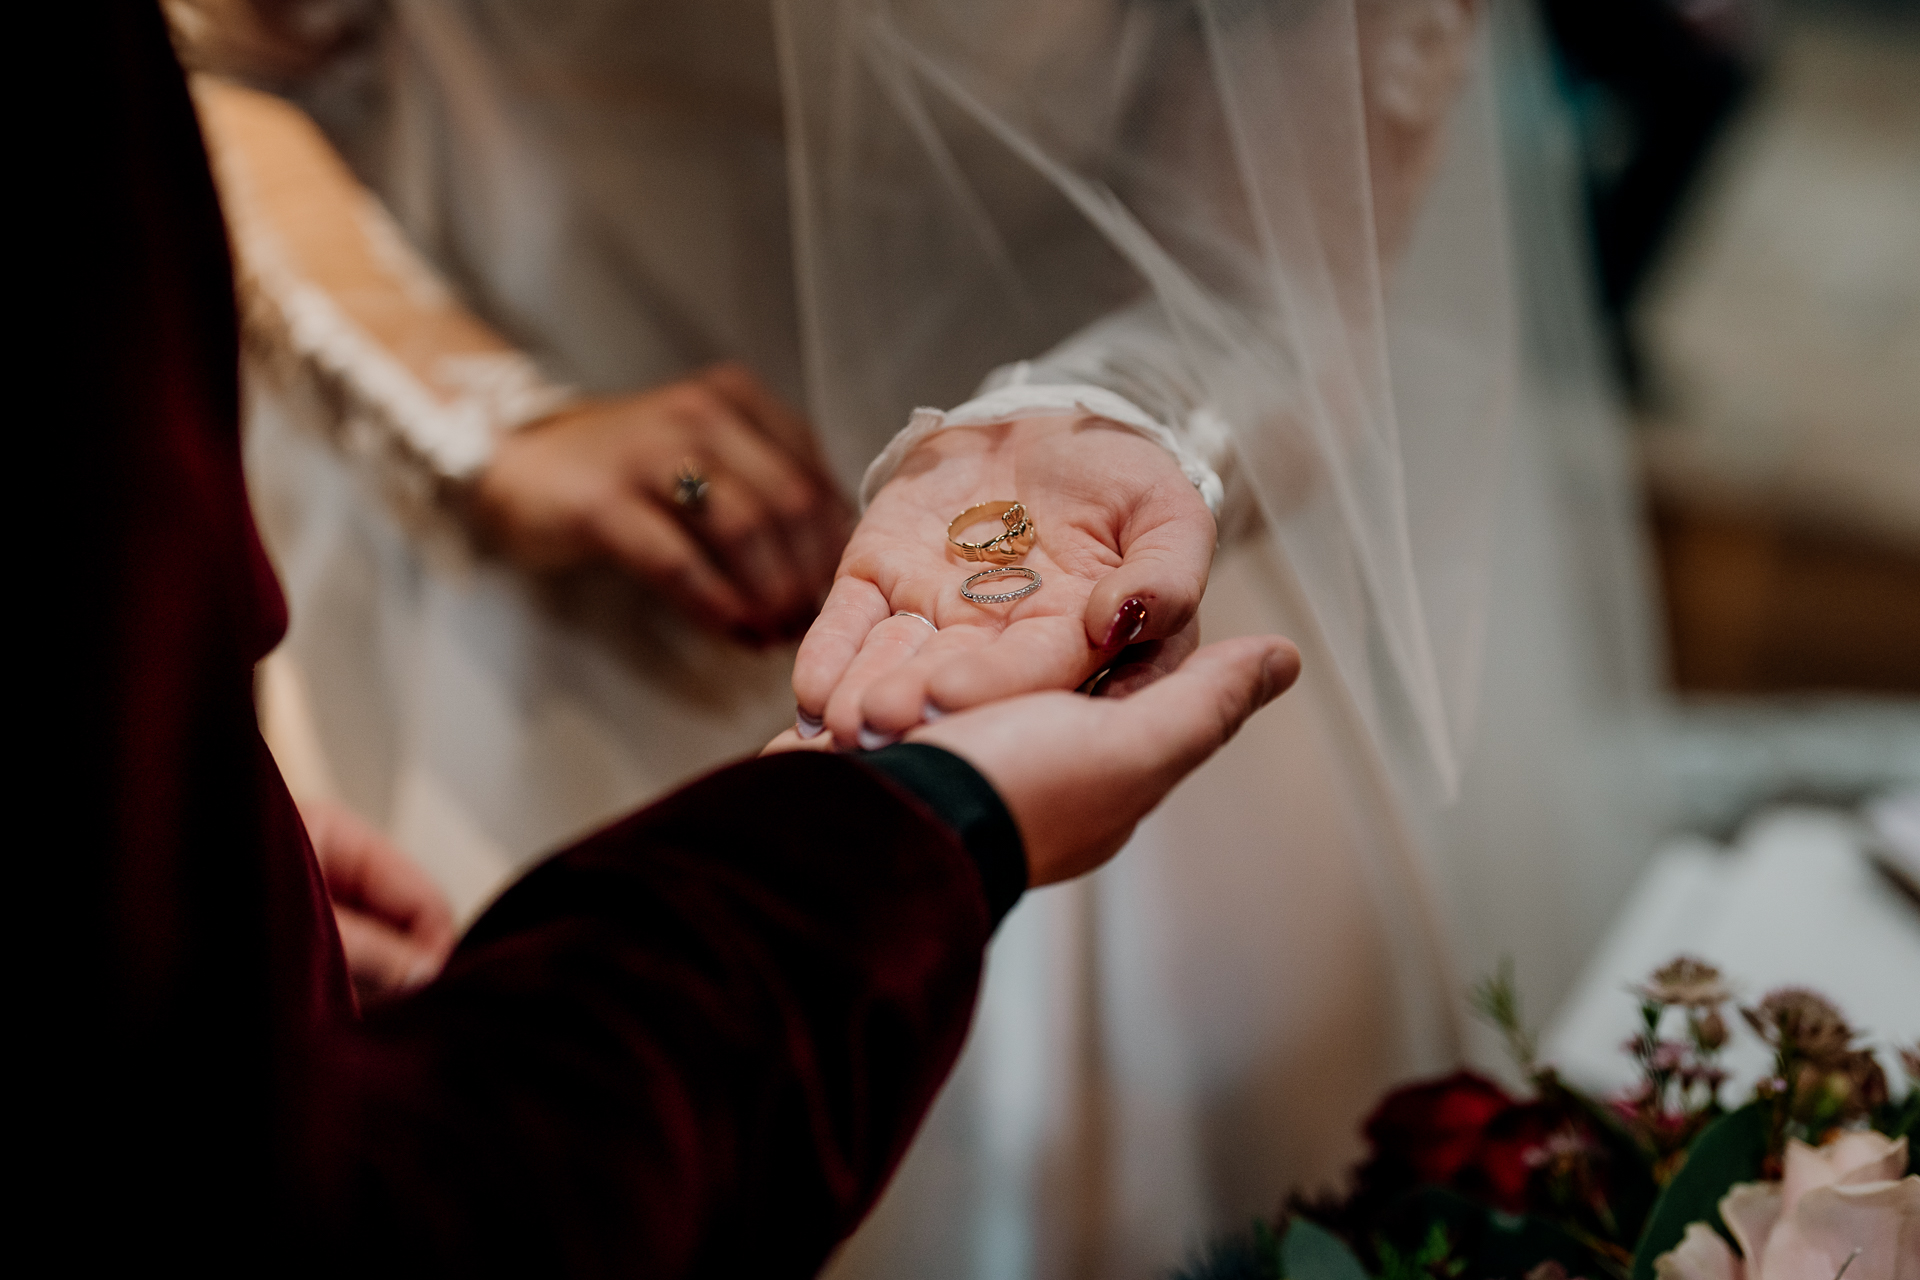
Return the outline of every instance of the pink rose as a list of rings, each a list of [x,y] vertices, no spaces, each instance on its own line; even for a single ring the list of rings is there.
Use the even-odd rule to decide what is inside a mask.
[[[1845,1280],[1920,1280],[1920,1175],[1900,1176],[1907,1165],[1907,1139],[1892,1141],[1875,1131],[1843,1132],[1818,1150],[1796,1140],[1788,1142],[1781,1182],[1736,1184],[1720,1202],[1720,1213],[1741,1248],[1737,1255],[1706,1223],[1691,1223],[1680,1245],[1655,1260],[1659,1280],[1831,1280],[1845,1270]]]

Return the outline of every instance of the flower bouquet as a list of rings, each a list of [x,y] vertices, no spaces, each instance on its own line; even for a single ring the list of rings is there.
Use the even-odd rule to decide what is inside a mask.
[[[1342,1197],[1292,1197],[1273,1220],[1259,1220],[1246,1235],[1217,1242],[1176,1275],[1177,1280],[1494,1280],[1920,1280],[1920,1182],[1912,1155],[1920,1113],[1920,1044],[1900,1051],[1909,1086],[1903,1098],[1892,1098],[1880,1064],[1829,1000],[1802,988],[1776,989],[1738,1015],[1772,1050],[1773,1070],[1734,1106],[1722,1100],[1732,992],[1713,966],[1682,956],[1633,989],[1640,1002],[1639,1028],[1624,1046],[1639,1068],[1637,1085],[1617,1097],[1591,1097],[1536,1061],[1533,1037],[1522,1024],[1509,971],[1474,991],[1476,1009],[1501,1029],[1533,1095],[1521,1098],[1468,1070],[1401,1088],[1388,1096],[1364,1125],[1371,1151]]]

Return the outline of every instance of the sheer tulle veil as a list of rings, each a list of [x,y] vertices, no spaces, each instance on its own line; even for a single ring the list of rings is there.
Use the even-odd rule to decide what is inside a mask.
[[[1653,822],[1644,756],[1651,653],[1625,457],[1588,334],[1577,207],[1530,11],[1461,0],[778,0],[803,334],[810,407],[854,471],[917,404],[947,405],[1006,380],[1091,383],[1119,391],[1218,461],[1228,487],[1221,552],[1202,628],[1285,628],[1301,639],[1309,670],[1297,707],[1247,735],[1145,825],[1128,856],[1083,894],[1056,894],[1008,925],[969,1060],[887,1207],[843,1260],[844,1274],[879,1274],[936,1250],[926,1222],[945,1213],[971,1230],[952,1274],[1152,1274],[1207,1225],[1266,1208],[1291,1185],[1339,1175],[1365,1099],[1399,1075],[1444,1065],[1472,1046],[1459,1015],[1465,972],[1517,952],[1542,1003],[1562,988],[1647,847]]]
[[[1110,385],[1228,461],[1245,515],[1257,507],[1326,642],[1357,715],[1394,765],[1451,794],[1472,716],[1492,496],[1512,389],[1510,288],[1491,106],[1469,5],[1450,0],[1092,0],[1036,6],[1005,0],[788,0],[780,5],[810,394],[819,420],[855,426],[837,438],[867,448],[898,427],[904,406],[953,403],[973,390],[975,371],[1030,357]]]

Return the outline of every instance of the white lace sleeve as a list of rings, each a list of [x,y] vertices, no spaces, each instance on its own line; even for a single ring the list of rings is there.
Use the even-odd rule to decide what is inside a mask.
[[[576,397],[571,389],[546,380],[534,362],[472,317],[411,246],[376,199],[356,182],[313,125],[292,106],[269,96],[198,77],[195,87],[235,251],[249,369],[270,379],[277,393],[302,407],[343,449],[376,469],[385,489],[410,500],[435,502],[484,468],[502,434],[560,409]]]
[[[1202,400],[1183,394],[1174,379],[1155,376],[1165,361],[1154,358],[1170,340],[1147,307],[1132,307],[1088,327],[1037,360],[1023,361],[998,368],[984,380],[976,397],[950,410],[921,407],[868,468],[859,493],[863,508],[921,442],[944,427],[989,424],[1038,413],[1082,412],[1136,431],[1168,449],[1217,518],[1221,515],[1226,490],[1220,476],[1232,452],[1227,423]]]

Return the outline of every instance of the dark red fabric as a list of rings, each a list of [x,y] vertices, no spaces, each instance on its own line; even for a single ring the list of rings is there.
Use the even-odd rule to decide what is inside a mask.
[[[359,1020],[305,832],[256,730],[251,669],[284,629],[284,607],[248,516],[239,460],[233,286],[219,213],[184,84],[150,2],[85,6],[74,102],[56,118],[83,170],[43,246],[72,271],[48,306],[54,346],[72,360],[53,471],[64,535],[47,542],[46,678],[59,695],[32,737],[63,819],[57,844],[31,853],[47,862],[58,961],[33,974],[27,1057],[44,1070],[27,1094],[49,1140],[24,1164],[50,1202],[88,1225],[58,1235],[66,1260],[168,1260],[204,1271],[513,1271],[524,1275],[781,1276],[810,1274],[875,1197],[961,1046],[990,926],[978,872],[950,831],[894,786],[849,759],[807,754],[746,763],[720,773],[548,860],[472,929],[440,983]]]

